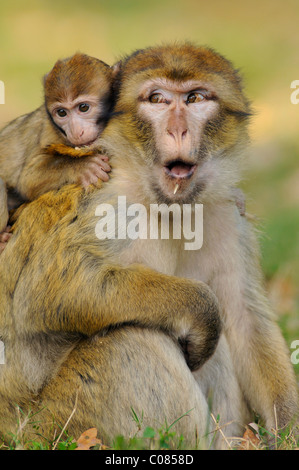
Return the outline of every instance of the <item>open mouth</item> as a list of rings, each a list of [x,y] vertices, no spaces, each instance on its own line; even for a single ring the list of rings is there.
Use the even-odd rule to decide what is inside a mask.
[[[172,178],[177,179],[175,180],[190,179],[193,174],[196,168],[196,164],[187,163],[181,160],[175,160],[168,163],[168,164],[164,166],[165,173]]]

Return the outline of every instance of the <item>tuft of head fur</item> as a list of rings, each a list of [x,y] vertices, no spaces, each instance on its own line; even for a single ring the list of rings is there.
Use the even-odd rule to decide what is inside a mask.
[[[118,94],[118,101],[119,107],[126,102],[123,98],[128,97],[128,92],[134,88],[133,83],[137,86],[147,78],[157,77],[164,78],[179,82],[198,79],[212,82],[218,89],[218,95],[224,101],[227,108],[232,112],[238,113],[240,117],[246,117],[251,115],[250,103],[244,95],[241,77],[230,61],[211,48],[196,45],[188,43],[157,46],[138,50],[123,59],[119,71],[118,81],[119,85]]]
[[[69,98],[73,99],[83,94],[87,94],[91,93],[96,89],[100,89],[99,85],[101,78],[103,81],[103,86],[110,87],[112,79],[112,69],[104,62],[96,58],[81,53],[77,53],[72,56],[64,59],[58,60],[50,72],[46,74],[43,81],[44,85],[46,106],[54,102],[64,102]]]

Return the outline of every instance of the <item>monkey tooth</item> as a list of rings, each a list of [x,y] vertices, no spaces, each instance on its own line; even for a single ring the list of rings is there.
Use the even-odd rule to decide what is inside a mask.
[[[179,184],[177,183],[176,183],[173,194],[177,194],[176,193],[179,188]]]

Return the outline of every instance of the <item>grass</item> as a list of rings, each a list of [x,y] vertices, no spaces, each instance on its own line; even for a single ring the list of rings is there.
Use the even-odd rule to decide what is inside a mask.
[[[22,412],[19,408],[18,410],[18,424],[16,433],[12,433],[3,440],[2,445],[0,440],[0,450],[19,450],[23,449],[30,450],[73,450],[77,448],[80,440],[70,436],[67,430],[67,425],[75,411],[75,407],[68,421],[60,431],[57,438],[55,430],[53,440],[44,437],[40,432],[40,427],[38,423],[38,413],[34,414],[29,413],[26,417]],[[136,433],[130,438],[120,435],[115,437],[113,444],[110,448],[97,439],[97,443],[94,446],[92,440],[90,447],[98,449],[121,450],[135,450],[158,449],[162,450],[169,449],[179,449],[184,448],[184,440],[183,436],[178,436],[171,428],[182,418],[189,413],[187,413],[180,417],[169,425],[165,422],[164,426],[157,429],[148,426],[144,428],[143,423],[143,414],[140,418],[131,407],[132,418],[136,425]],[[36,435],[36,438],[28,438],[27,429],[28,425],[30,428],[30,435]],[[53,429],[59,429],[53,422]]]
[[[112,446],[108,446],[96,437],[97,431],[93,428],[84,432],[81,436],[73,437],[68,433],[67,426],[72,416],[56,436],[56,430],[52,440],[44,437],[40,432],[36,414],[29,413],[25,418],[19,409],[18,430],[5,438],[5,442],[0,440],[0,450],[74,450],[78,448],[84,450],[111,450],[115,451],[130,450],[176,450],[180,451],[191,450],[207,450],[212,449],[216,438],[219,433],[226,444],[228,450],[299,450],[299,426],[291,426],[281,431],[274,429],[270,432],[263,428],[262,424],[251,423],[245,428],[243,437],[235,437],[225,436],[224,432],[225,426],[219,427],[220,416],[215,417],[211,413],[211,418],[214,423],[213,430],[203,438],[194,435],[194,446],[190,447],[185,444],[184,436],[178,434],[172,429],[177,422],[190,412],[184,414],[169,425],[165,422],[163,426],[156,428],[142,426],[143,416],[138,417],[132,408],[132,418],[136,425],[136,433],[131,437],[119,435],[114,438]],[[28,438],[26,426],[30,426],[30,434],[34,437]]]

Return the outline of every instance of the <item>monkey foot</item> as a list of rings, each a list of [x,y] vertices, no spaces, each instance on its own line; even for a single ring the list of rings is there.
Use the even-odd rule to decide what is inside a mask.
[[[12,235],[10,232],[11,227],[9,226],[7,226],[2,233],[1,231],[0,234],[0,253],[4,250],[8,242]]]

